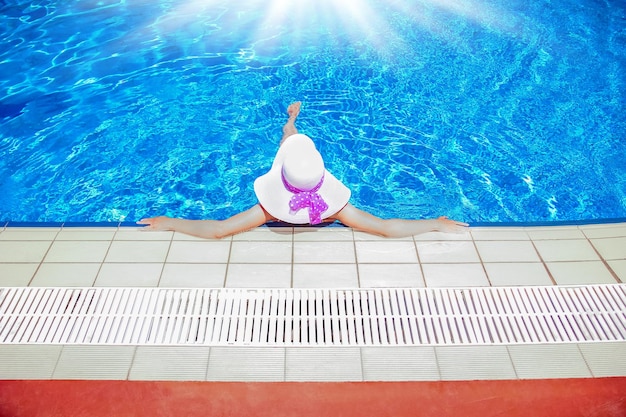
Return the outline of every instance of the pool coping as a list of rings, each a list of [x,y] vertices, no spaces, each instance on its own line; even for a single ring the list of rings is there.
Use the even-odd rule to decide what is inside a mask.
[[[470,223],[470,227],[520,227],[571,226],[591,225],[596,224],[600,225],[607,224],[626,223],[626,216],[619,218],[576,220],[540,221],[520,222],[513,221],[501,222],[478,222]],[[30,227],[40,227],[44,228],[49,227],[66,227],[70,228],[83,227],[100,227],[104,228],[119,227],[146,227],[134,222],[120,221],[122,222],[77,222],[72,221],[48,222],[40,222],[4,221],[0,223],[0,230],[9,227],[23,228]],[[315,228],[334,227],[347,227],[338,222],[329,223],[315,226],[303,225],[297,225],[280,222],[270,222],[260,227],[311,227]]]

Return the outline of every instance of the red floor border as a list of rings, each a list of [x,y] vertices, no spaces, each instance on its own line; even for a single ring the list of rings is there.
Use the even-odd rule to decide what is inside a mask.
[[[539,380],[427,382],[283,383],[173,382],[123,381],[46,381],[36,380],[0,381],[0,417],[61,416],[65,417],[134,416],[183,416],[187,417],[202,416],[299,416],[385,416],[488,417],[492,416],[521,417],[622,417],[626,416],[626,377],[614,378]]]

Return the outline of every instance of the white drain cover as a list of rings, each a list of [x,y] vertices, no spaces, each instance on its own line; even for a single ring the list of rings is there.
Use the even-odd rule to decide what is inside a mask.
[[[626,284],[611,285],[524,287],[373,289],[186,289],[152,288],[0,288],[0,344],[43,344],[270,346],[380,346],[561,343],[626,341]]]

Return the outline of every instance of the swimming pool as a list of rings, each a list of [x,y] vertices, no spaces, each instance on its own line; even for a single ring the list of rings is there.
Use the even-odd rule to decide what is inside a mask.
[[[626,5],[622,2],[535,0],[495,0],[475,1],[417,0],[286,1],[282,0],[37,1],[10,0],[0,5],[0,220],[119,222],[160,214],[194,218],[224,218],[256,203],[251,182],[269,168],[280,136],[286,106],[295,99],[304,101],[298,128],[315,139],[331,171],[353,190],[352,204],[380,215],[418,218],[445,215],[469,222],[521,222],[626,218],[626,116]]]

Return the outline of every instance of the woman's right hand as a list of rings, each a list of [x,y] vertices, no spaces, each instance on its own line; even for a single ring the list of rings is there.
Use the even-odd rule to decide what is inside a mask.
[[[436,231],[447,233],[462,233],[467,231],[468,223],[461,222],[449,219],[445,216],[442,216],[437,219],[438,226]]]

